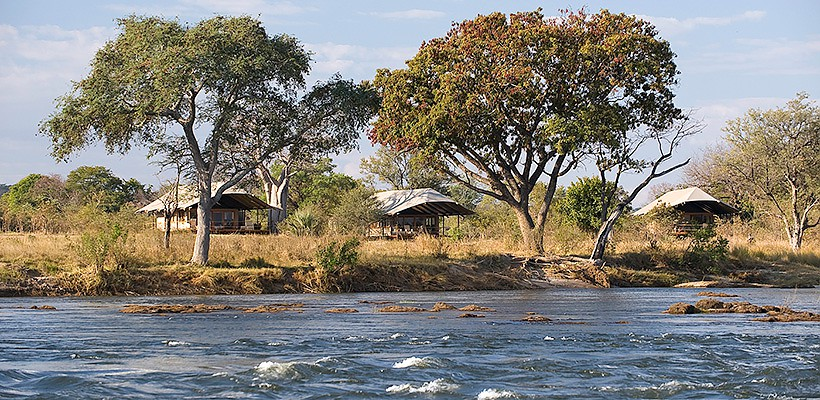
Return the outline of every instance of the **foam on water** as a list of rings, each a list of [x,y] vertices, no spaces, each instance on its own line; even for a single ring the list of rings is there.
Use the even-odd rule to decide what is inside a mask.
[[[183,341],[173,340],[167,340],[163,342],[166,346],[171,347],[186,346],[190,346],[191,344],[187,342]]]
[[[459,387],[459,385],[446,381],[445,379],[439,378],[416,387],[410,384],[393,385],[387,388],[385,392],[392,393],[424,393],[428,394],[447,393],[454,393]]]
[[[295,362],[284,362],[264,361],[254,368],[258,373],[266,377],[270,377],[276,379],[298,379],[304,377],[297,366],[301,365],[306,365],[305,363]]]
[[[485,389],[477,395],[477,400],[490,400],[506,398],[516,398],[519,396],[515,393],[510,391],[505,390],[501,390],[493,388]]]
[[[425,357],[421,358],[413,356],[400,361],[393,364],[392,368],[396,369],[400,369],[414,367],[422,368],[431,366],[431,365],[435,364],[435,359],[429,357]]]

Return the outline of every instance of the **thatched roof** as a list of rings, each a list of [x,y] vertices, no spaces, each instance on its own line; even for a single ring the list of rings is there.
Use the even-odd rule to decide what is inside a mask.
[[[239,209],[247,210],[276,208],[257,197],[243,190],[231,188],[225,191],[218,202],[214,206],[214,208]],[[188,187],[180,187],[178,197],[179,203],[176,209],[184,210],[197,207],[199,199],[197,192]],[[136,211],[147,213],[163,211],[165,204],[173,204],[173,193],[169,192]]]
[[[696,213],[703,212],[718,215],[732,214],[739,211],[735,208],[715,198],[697,187],[687,188],[668,192],[633,213],[635,215],[643,215],[662,204],[668,207],[674,207],[684,212]]]
[[[421,189],[397,190],[378,192],[374,196],[381,205],[381,210],[387,215],[429,215],[444,216],[467,215],[473,214],[473,212],[446,196],[430,188],[425,188]]]

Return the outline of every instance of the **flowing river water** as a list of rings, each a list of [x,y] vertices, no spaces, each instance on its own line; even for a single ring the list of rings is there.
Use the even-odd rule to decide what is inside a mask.
[[[0,298],[0,398],[76,399],[81,398],[354,398],[494,399],[505,398],[808,398],[820,396],[820,323],[756,323],[749,314],[668,315],[661,312],[677,301],[696,302],[696,289],[553,289],[531,291],[224,296],[71,298]],[[202,314],[126,314],[118,312],[126,304],[197,304],[201,303],[248,307],[274,303],[303,303],[301,310],[263,314],[231,310]],[[786,305],[797,310],[820,311],[820,289],[724,289],[754,304]],[[470,312],[484,318],[458,318],[463,312],[380,313],[376,301],[428,308],[440,300],[460,307],[471,303],[494,308],[495,312]],[[537,323],[519,321],[530,311],[553,319]],[[333,314],[324,311],[336,307],[355,308],[359,313]],[[31,305],[51,305],[57,310],[33,310]]]

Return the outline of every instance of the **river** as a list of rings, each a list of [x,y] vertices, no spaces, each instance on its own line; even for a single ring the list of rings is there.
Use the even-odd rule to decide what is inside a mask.
[[[482,399],[513,398],[800,398],[820,396],[820,323],[769,323],[752,321],[752,314],[667,315],[661,312],[677,301],[696,302],[696,289],[658,289],[556,289],[529,291],[307,295],[61,298],[0,298],[0,398],[76,399],[81,398],[358,398]],[[237,307],[296,302],[305,304],[300,310],[263,314],[230,310],[204,314],[126,314],[118,312],[126,304],[224,304]],[[787,305],[797,310],[820,311],[820,289],[724,289],[754,304]],[[484,318],[458,318],[462,311],[379,314],[377,302],[429,308],[439,300],[460,307],[471,303],[492,308],[495,312],[470,312]],[[519,321],[530,311],[553,319],[538,323]],[[331,314],[324,310],[337,307],[356,308],[359,313]],[[31,305],[51,305],[57,310],[33,310]]]

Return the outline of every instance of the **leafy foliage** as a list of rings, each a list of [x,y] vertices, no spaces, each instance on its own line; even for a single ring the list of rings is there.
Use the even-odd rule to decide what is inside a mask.
[[[332,231],[341,234],[365,235],[371,223],[377,222],[382,215],[380,206],[373,196],[373,190],[363,186],[359,186],[341,195],[339,204],[332,209],[329,225]]]
[[[820,134],[820,108],[803,92],[783,107],[770,110],[751,109],[744,116],[728,122],[725,128],[726,147],[707,154],[704,160],[688,172],[691,179],[711,189],[715,189],[741,204],[752,204],[752,209],[774,214],[782,221],[784,229],[794,250],[800,249],[805,231],[820,224]]]
[[[607,182],[606,189],[602,193],[602,186],[601,179],[597,177],[582,177],[567,188],[562,198],[556,204],[558,212],[569,222],[586,231],[592,232],[598,229],[603,221],[602,220],[603,204],[602,197],[610,194],[615,194],[616,201],[620,201],[625,197],[625,193],[622,188],[616,187],[615,182]]]
[[[683,257],[683,263],[691,267],[710,273],[717,274],[721,272],[721,265],[727,258],[729,252],[728,239],[718,235],[712,227],[706,226],[689,234],[690,242]]]
[[[135,145],[146,145],[157,154],[184,154],[185,163],[195,180],[200,199],[198,209],[203,228],[198,230],[191,262],[207,264],[210,239],[208,225],[209,211],[221,194],[255,169],[257,160],[281,148],[279,125],[275,119],[264,120],[263,127],[249,132],[241,122],[248,115],[291,95],[304,84],[304,77],[309,69],[309,55],[295,38],[285,35],[268,36],[260,21],[247,17],[230,18],[217,16],[186,27],[178,21],[152,17],[131,16],[119,20],[120,32],[114,40],[108,42],[95,55],[89,75],[76,83],[70,93],[58,99],[57,111],[40,123],[40,132],[52,140],[52,157],[61,161],[94,142],[102,142],[109,152],[125,153]],[[240,143],[251,141],[266,146],[255,149],[260,155],[234,151]],[[225,180],[218,188],[212,188],[214,176]],[[209,129],[210,133],[197,135],[196,129]],[[259,134],[270,140],[258,140]]]
[[[507,15],[496,13],[456,24],[446,36],[425,42],[404,70],[378,70],[374,83],[382,97],[382,107],[372,133],[374,141],[401,149],[409,148],[432,160],[441,160],[436,166],[456,181],[477,192],[508,204],[516,214],[523,238],[532,251],[542,252],[541,235],[558,179],[574,166],[578,153],[586,150],[586,144],[607,141],[612,130],[623,131],[642,124],[661,129],[679,113],[672,102],[677,71],[668,42],[659,39],[653,25],[636,18],[603,10],[599,13],[567,12],[561,18],[547,19],[538,11]],[[544,174],[549,178],[542,205],[533,216],[529,208],[530,192]]]
[[[311,207],[303,207],[290,214],[281,224],[282,230],[288,233],[298,236],[314,236],[319,234],[321,227],[320,217],[315,209]]]
[[[358,249],[362,243],[356,238],[351,238],[344,241],[341,245],[337,242],[333,241],[326,246],[319,249],[316,255],[316,260],[318,267],[328,273],[332,273],[345,266],[354,266],[358,261],[359,254]]]

